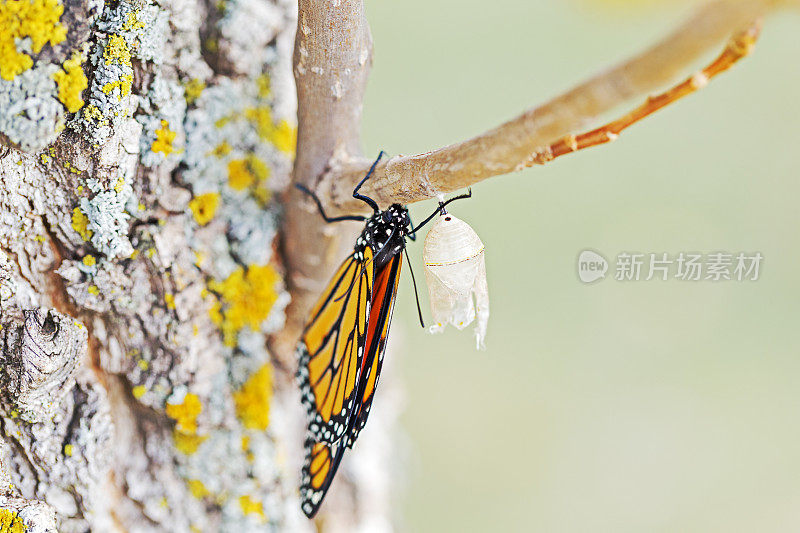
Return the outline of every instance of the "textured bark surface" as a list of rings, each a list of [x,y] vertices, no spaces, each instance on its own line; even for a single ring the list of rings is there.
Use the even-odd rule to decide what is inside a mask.
[[[301,531],[314,529],[300,512],[297,491],[302,452],[304,415],[293,383],[294,361],[278,358],[267,347],[268,336],[282,329],[289,296],[283,282],[283,261],[275,243],[281,215],[280,196],[290,181],[296,138],[296,99],[291,67],[297,6],[289,0],[161,1],[32,0],[39,9],[19,16],[21,31],[0,27],[0,64],[12,64],[3,43],[12,42],[31,64],[17,73],[0,72],[0,276],[2,360],[0,371],[0,524],[12,529],[22,523],[30,531]],[[329,516],[322,512],[319,521],[341,531],[359,527],[360,516]],[[0,3],[0,19],[9,16],[6,3]],[[353,486],[344,472],[341,489]],[[372,499],[386,497],[379,485]],[[37,50],[36,34],[47,41]]]

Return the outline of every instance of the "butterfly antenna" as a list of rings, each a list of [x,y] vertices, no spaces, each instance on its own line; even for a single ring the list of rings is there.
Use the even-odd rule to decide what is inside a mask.
[[[419,298],[418,293],[417,287],[413,270],[411,262],[406,248],[404,250],[407,260],[409,266],[409,270],[411,274],[413,284],[417,308],[421,327],[425,328],[424,320],[423,320]]]
[[[367,196],[359,194],[358,192],[361,187],[373,174],[376,167],[381,159],[386,154],[382,149],[371,166],[364,178],[358,183],[353,191],[353,197],[363,201],[369,205],[373,209],[375,213],[379,212],[379,208],[376,202],[371,198]]]

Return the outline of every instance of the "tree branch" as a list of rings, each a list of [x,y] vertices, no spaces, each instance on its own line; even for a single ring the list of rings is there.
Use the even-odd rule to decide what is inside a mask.
[[[723,0],[711,3],[702,8],[671,34],[644,52],[580,84],[556,98],[472,139],[414,156],[396,156],[379,165],[372,179],[364,185],[363,191],[384,205],[394,202],[411,203],[463,188],[488,178],[521,170],[530,165],[535,154],[563,137],[575,132],[603,113],[674,82],[688,67],[711,49],[767,12],[785,4],[797,3],[777,0]],[[342,159],[335,161],[318,186],[317,193],[330,209],[350,212],[364,208],[352,200],[352,187],[363,176],[371,161],[367,159]]]
[[[299,0],[298,22],[294,55],[294,72],[298,97],[298,142],[292,182],[304,184],[313,190],[333,159],[360,154],[360,129],[363,99],[372,56],[372,41],[362,0],[341,0],[337,3],[317,2],[310,0]],[[332,263],[342,257],[341,251],[353,242],[341,239],[341,234],[322,231],[323,221],[310,201],[292,187],[285,198],[286,214],[282,243],[287,261],[287,280],[293,299],[287,310],[287,327],[275,340],[274,347],[289,368],[295,367],[292,357],[306,311],[310,308]]]
[[[510,173],[547,160],[548,150],[572,151],[573,145],[558,148],[558,143],[610,110],[673,83],[698,59],[767,13],[785,5],[800,5],[800,0],[717,0],[704,6],[668,36],[640,54],[585,81],[553,99],[489,131],[465,141],[414,156],[396,156],[382,162],[362,190],[381,204],[416,202],[466,187],[493,176]],[[298,147],[293,179],[315,191],[330,215],[362,213],[365,205],[352,199],[352,188],[364,175],[373,160],[359,155],[359,129],[363,96],[371,59],[371,39],[361,0],[343,0],[336,6],[323,6],[308,0],[300,0],[294,63],[298,94]],[[287,326],[275,346],[289,364],[306,313],[334,266],[352,244],[356,226],[325,227],[312,202],[293,189],[287,195],[284,242],[292,304],[287,310]],[[641,107],[653,111],[652,105]]]

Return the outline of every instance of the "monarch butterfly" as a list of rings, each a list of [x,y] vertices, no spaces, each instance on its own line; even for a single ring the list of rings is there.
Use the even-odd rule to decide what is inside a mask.
[[[298,183],[298,188],[314,200],[324,220],[329,223],[348,220],[367,221],[353,251],[341,264],[311,312],[297,349],[299,364],[297,375],[303,402],[310,417],[305,445],[306,453],[300,490],[302,511],[310,518],[315,515],[335,475],[346,448],[352,448],[367,420],[380,374],[407,238],[414,240],[416,231],[429,222],[447,203],[471,196],[471,192],[440,203],[439,208],[415,229],[412,225],[407,208],[395,203],[382,212],[374,200],[357,192],[370,177],[385,152],[381,152],[365,176],[354,189],[353,197],[363,201],[374,210],[371,217],[355,215],[335,217],[327,217],[319,198],[312,192]]]

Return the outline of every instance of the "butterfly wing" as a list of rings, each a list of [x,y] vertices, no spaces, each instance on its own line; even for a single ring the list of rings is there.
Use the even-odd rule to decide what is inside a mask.
[[[357,404],[346,445],[351,448],[366,423],[371,407],[381,370],[388,332],[390,326],[397,293],[398,282],[402,264],[402,254],[398,253],[376,274],[372,295],[371,309],[367,327],[366,344],[366,354],[363,359]]]
[[[312,311],[311,316],[298,346],[299,358],[298,378],[302,394],[302,400],[309,414],[309,431],[317,442],[334,444],[345,434],[355,405],[365,346],[374,272],[371,249],[367,248],[359,258],[354,254],[347,258],[339,268]]]
[[[302,478],[300,490],[301,508],[308,518],[314,518],[334,477],[343,456],[345,447],[342,441],[337,444],[332,444],[316,441],[313,435],[309,434],[306,439],[305,447],[306,451],[306,457],[302,472]]]
[[[357,389],[358,401],[353,410],[349,433],[335,443],[321,441],[311,432],[305,441],[306,457],[302,473],[302,482],[300,491],[302,511],[311,519],[316,514],[330,486],[341,461],[346,448],[351,448],[359,433],[366,423],[382,366],[383,356],[397,292],[397,288],[403,255],[397,254],[377,273],[371,295],[371,302],[365,337],[366,355],[362,358],[359,383]]]

